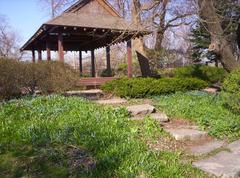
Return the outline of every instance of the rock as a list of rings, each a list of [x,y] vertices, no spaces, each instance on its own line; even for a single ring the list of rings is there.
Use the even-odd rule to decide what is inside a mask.
[[[215,141],[208,142],[205,144],[197,146],[191,147],[190,151],[193,155],[198,156],[200,155],[209,153],[217,149],[222,147],[223,146],[225,142],[223,141],[213,140]]]
[[[231,143],[226,147],[229,149],[234,153],[239,153],[240,155],[240,140],[236,141],[232,143]]]
[[[214,175],[219,177],[230,178],[235,178],[240,177],[240,154],[235,153],[237,154],[226,152],[227,151],[222,151],[216,155],[204,160],[197,161],[193,163],[194,166],[208,173],[210,173]]]
[[[106,105],[110,104],[108,105],[115,104],[122,104],[127,102],[127,100],[119,98],[112,98],[114,99],[104,100],[99,100],[95,101],[99,104],[102,104]]]
[[[174,129],[164,129],[168,132],[177,140],[193,140],[200,139],[206,136],[207,136],[207,132],[191,129],[180,129],[176,128]]]
[[[104,95],[102,90],[96,89],[92,89],[94,90],[90,90],[74,91],[69,91],[64,94],[67,96],[78,96],[83,97],[89,99],[97,99],[101,98]]]
[[[164,113],[154,113],[150,115],[152,118],[160,122],[169,122],[169,120],[168,116]]]
[[[144,116],[155,112],[156,110],[154,109],[156,108],[148,104],[143,104],[145,105],[135,105],[127,107],[127,109],[132,116]]]
[[[217,93],[219,90],[216,88],[206,88],[202,90],[205,92],[210,93]]]

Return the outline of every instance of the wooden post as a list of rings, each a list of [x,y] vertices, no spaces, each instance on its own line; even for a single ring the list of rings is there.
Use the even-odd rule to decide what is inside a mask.
[[[51,51],[49,41],[47,39],[46,44],[47,58],[48,61],[51,61]]]
[[[38,49],[38,61],[42,61],[42,53],[41,49]]]
[[[59,29],[58,36],[58,50],[59,60],[62,62],[64,62],[64,54],[63,39],[62,33]]]
[[[96,77],[95,63],[95,57],[94,50],[91,50],[91,71],[92,77]]]
[[[35,51],[36,50],[32,49],[32,62],[35,63],[36,59],[35,55]]]
[[[107,71],[109,77],[111,74],[111,68],[110,55],[110,46],[107,46],[106,49],[106,57],[107,67]]]
[[[79,51],[79,64],[80,76],[82,76],[83,72],[82,58],[82,51]]]
[[[127,43],[127,55],[128,69],[128,77],[131,78],[132,78],[132,74],[133,76],[132,71],[132,43],[130,39]]]

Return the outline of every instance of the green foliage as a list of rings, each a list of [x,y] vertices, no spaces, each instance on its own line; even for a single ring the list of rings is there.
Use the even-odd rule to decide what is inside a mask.
[[[156,95],[171,93],[178,91],[185,91],[201,89],[207,86],[207,83],[201,80],[192,78],[164,78],[160,79],[146,78],[133,78],[131,79],[125,78],[122,79],[108,82],[104,85],[103,84],[102,89],[106,92],[112,93],[118,96],[124,97],[139,98]]]
[[[14,60],[8,59],[0,59],[0,100],[13,98],[21,95],[21,91],[23,88],[31,93],[37,88],[39,89],[44,93],[52,93],[52,92],[56,93],[65,91],[72,88],[76,83],[78,79],[78,73],[66,64],[59,62],[50,62],[30,63],[18,62]]]
[[[102,77],[113,77],[115,74],[114,70],[112,69],[109,71],[106,69],[102,71],[101,76]]]
[[[234,112],[239,113],[240,113],[240,68],[237,69],[231,73],[229,75],[225,80],[223,84],[224,94],[223,93],[225,100],[226,106]]]
[[[171,71],[175,77],[181,77],[179,78],[189,77],[198,78],[205,81],[212,83],[221,82],[223,81],[227,74],[227,72],[222,68],[213,67],[202,65],[191,65],[193,66],[189,66],[177,68],[172,71]]]
[[[119,177],[136,177],[142,175],[149,177],[204,177],[202,173],[192,167],[190,163],[181,164],[182,155],[178,153],[164,152],[154,152],[148,149],[147,146],[143,140],[149,137],[154,139],[153,135],[157,133],[161,137],[161,128],[154,121],[149,118],[144,122],[138,123],[129,120],[127,111],[122,108],[117,108],[105,107],[97,105],[76,97],[49,96],[49,97],[26,98],[21,100],[17,100],[6,103],[0,105],[0,177],[87,177],[102,177],[106,178]],[[85,150],[96,162],[96,166],[88,170],[84,170],[83,167],[75,167],[81,164],[88,164],[89,159],[83,161],[83,155],[81,150]],[[72,154],[71,150],[75,150],[76,154]]]
[[[224,98],[220,95],[215,95],[207,94],[203,92],[191,92],[187,93],[177,93],[172,95],[156,97],[156,103],[158,107],[166,112],[169,116],[177,118],[182,118],[191,120],[197,123],[201,128],[209,131],[209,134],[215,137],[223,139],[227,138],[231,140],[231,139],[235,139],[240,138],[240,116],[233,113],[224,107],[224,102],[225,104]]]

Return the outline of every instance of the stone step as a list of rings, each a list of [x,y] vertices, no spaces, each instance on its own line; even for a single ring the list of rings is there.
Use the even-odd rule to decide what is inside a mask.
[[[154,113],[147,115],[138,115],[131,118],[133,120],[143,120],[147,117],[145,116],[148,116],[157,121],[163,124],[164,123],[169,122],[169,119],[167,115],[163,113],[157,112],[155,113]]]
[[[127,100],[126,99],[118,98],[111,98],[113,99],[101,100],[97,100],[96,103],[105,105],[109,105],[122,104],[127,102]]]
[[[205,154],[207,154],[211,152],[224,146],[225,142],[224,141],[214,140],[213,141],[207,142],[201,145],[194,146],[190,147],[190,149],[189,150],[192,155],[199,156]]]
[[[211,157],[206,159],[194,162],[193,165],[194,166],[206,172],[214,175],[219,177],[230,178],[236,178],[240,177],[240,153],[233,153],[225,151],[223,151]]]
[[[148,104],[143,104],[145,105],[135,105],[127,107],[128,112],[134,117],[145,116],[156,112],[156,111],[155,107]]]
[[[231,143],[226,147],[231,150],[231,152],[235,153],[239,153],[240,155],[240,140],[238,140],[236,141]]]
[[[89,90],[73,91],[69,91],[65,93],[65,96],[77,96],[86,98],[91,100],[95,100],[99,99],[104,96],[104,94],[102,90],[96,89],[91,89],[93,90]]]
[[[165,128],[166,133],[167,132],[173,137],[177,140],[194,140],[201,139],[207,136],[207,132],[203,131],[201,131],[193,129],[176,128]]]

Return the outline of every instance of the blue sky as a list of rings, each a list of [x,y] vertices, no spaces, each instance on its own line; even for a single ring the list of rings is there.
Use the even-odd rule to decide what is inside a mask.
[[[22,44],[28,40],[36,31],[41,25],[41,24],[45,22],[49,19],[48,14],[40,5],[38,0],[0,0],[0,14],[6,16],[12,28],[20,34],[21,38],[22,38],[21,43]]]

